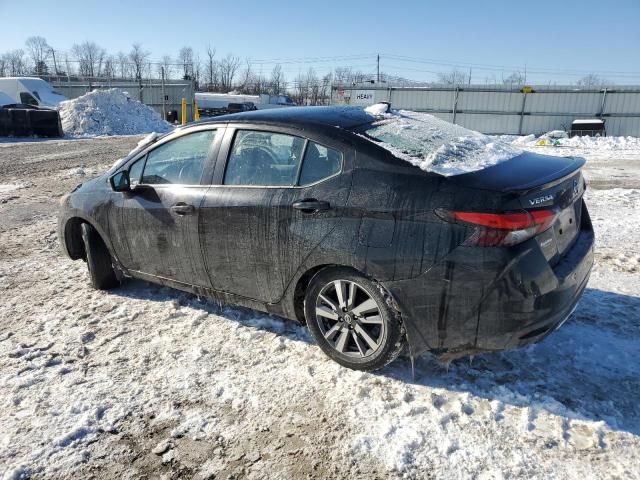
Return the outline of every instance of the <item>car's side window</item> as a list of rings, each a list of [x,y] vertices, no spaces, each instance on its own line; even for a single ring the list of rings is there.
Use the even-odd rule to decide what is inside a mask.
[[[314,183],[329,177],[341,171],[343,158],[342,153],[334,149],[309,141],[305,154],[299,181],[299,185],[303,186]]]
[[[20,92],[20,99],[22,104],[37,106],[38,102],[35,97],[31,94],[27,92]]]
[[[279,186],[293,186],[296,181],[297,174],[303,151],[305,139],[299,137],[272,132],[244,130],[240,130],[236,133],[234,141],[227,163],[224,179],[224,185]]]
[[[192,185],[199,184],[206,161],[216,133],[216,130],[207,130],[184,135],[166,143],[150,151],[147,155],[142,176],[141,183],[154,185],[161,184],[173,184]],[[130,170],[130,178],[133,178]]]
[[[129,170],[129,177],[131,185],[135,185],[139,184],[141,180],[142,172],[144,165],[145,157],[142,157],[132,164]]]

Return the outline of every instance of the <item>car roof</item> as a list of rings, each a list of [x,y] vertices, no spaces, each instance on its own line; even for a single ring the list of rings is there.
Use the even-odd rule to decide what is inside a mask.
[[[212,120],[198,121],[197,125],[209,123],[222,123],[238,121],[247,122],[290,124],[298,125],[305,124],[321,125],[349,130],[371,122],[375,119],[361,107],[349,106],[310,106],[306,107],[292,107],[274,108],[224,115]]]

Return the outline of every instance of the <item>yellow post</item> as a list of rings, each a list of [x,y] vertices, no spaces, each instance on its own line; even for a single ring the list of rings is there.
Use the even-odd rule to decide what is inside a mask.
[[[193,103],[194,121],[199,121],[200,117],[196,100],[194,99]]]
[[[181,113],[181,122],[184,126],[187,122],[187,105],[186,98],[182,98],[181,108],[182,106]]]

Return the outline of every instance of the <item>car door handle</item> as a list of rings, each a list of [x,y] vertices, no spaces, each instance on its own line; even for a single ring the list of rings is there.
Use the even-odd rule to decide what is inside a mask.
[[[174,205],[169,209],[173,212],[178,215],[184,215],[193,213],[195,211],[195,207],[192,205],[187,204],[183,203],[179,203]]]
[[[327,210],[330,208],[330,204],[325,201],[319,201],[315,199],[304,199],[293,203],[293,208],[301,211],[305,213],[312,213],[323,210]]]

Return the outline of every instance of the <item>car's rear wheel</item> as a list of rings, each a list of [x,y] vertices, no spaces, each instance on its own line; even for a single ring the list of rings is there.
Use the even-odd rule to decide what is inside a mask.
[[[305,315],[308,326],[322,350],[335,361],[346,367],[359,370],[375,370],[383,367],[397,358],[405,345],[405,334],[398,311],[393,306],[391,300],[378,284],[348,268],[332,268],[321,271],[311,281],[305,297]]]
[[[111,256],[106,246],[100,236],[92,226],[84,222],[81,226],[83,243],[85,248],[87,266],[91,283],[94,288],[101,290],[113,288],[119,285],[119,281],[114,270]]]

